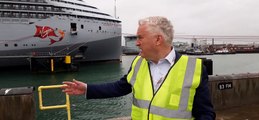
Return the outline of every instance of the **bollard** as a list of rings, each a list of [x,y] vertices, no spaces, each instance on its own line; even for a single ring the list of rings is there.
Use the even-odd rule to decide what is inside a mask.
[[[16,88],[0,88],[0,120],[34,120],[36,119],[35,114],[36,109],[35,105],[34,94],[33,96],[34,87],[18,87]]]

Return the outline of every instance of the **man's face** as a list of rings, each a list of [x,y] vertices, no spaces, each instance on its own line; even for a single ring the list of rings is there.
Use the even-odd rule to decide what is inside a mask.
[[[148,30],[148,26],[146,25],[142,25],[138,27],[138,29],[137,34],[138,38],[136,42],[136,46],[138,46],[140,50],[140,54],[139,55],[148,60],[153,60],[155,58],[156,54],[156,42],[157,36],[153,34],[151,34]]]

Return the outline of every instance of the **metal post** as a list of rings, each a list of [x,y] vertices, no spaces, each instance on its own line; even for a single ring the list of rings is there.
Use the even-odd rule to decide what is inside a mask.
[[[39,96],[39,106],[41,110],[54,109],[66,108],[67,110],[67,114],[68,120],[71,120],[70,103],[69,96],[70,95],[66,94],[66,104],[64,105],[46,106],[43,106],[42,94],[42,90],[45,89],[51,89],[60,88],[66,85],[52,85],[50,86],[41,86],[38,88]]]
[[[51,72],[54,72],[54,61],[51,57]]]

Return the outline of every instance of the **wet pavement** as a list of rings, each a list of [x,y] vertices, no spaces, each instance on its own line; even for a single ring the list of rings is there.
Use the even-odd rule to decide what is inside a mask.
[[[246,105],[239,107],[233,107],[228,109],[216,111],[217,116],[216,120],[259,120],[259,103],[257,104]]]

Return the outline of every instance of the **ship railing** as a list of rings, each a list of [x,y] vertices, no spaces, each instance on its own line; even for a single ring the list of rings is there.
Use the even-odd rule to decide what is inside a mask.
[[[3,23],[21,23],[28,24],[29,23],[29,19],[27,18],[18,18],[20,19],[16,18],[2,18],[1,20],[0,18],[0,22]]]
[[[0,55],[0,57],[13,58],[18,57],[16,58],[27,57],[38,57],[49,56],[47,57],[52,56],[65,56],[69,54],[66,52],[55,53],[47,52],[28,52],[30,53],[26,53],[16,54],[18,53],[8,54]]]
[[[21,2],[37,2],[40,3],[38,2],[43,3],[45,2],[42,0],[3,0],[6,1],[13,1],[18,2],[16,1]]]
[[[83,46],[89,42],[83,42],[85,43],[77,44],[77,43],[70,45],[70,46],[60,50],[54,53],[55,54],[59,54],[66,53],[66,55],[69,55],[74,52],[78,50],[79,50],[79,48]]]
[[[31,52],[30,55],[33,56],[64,56],[68,55],[67,52],[51,53],[53,52]]]

